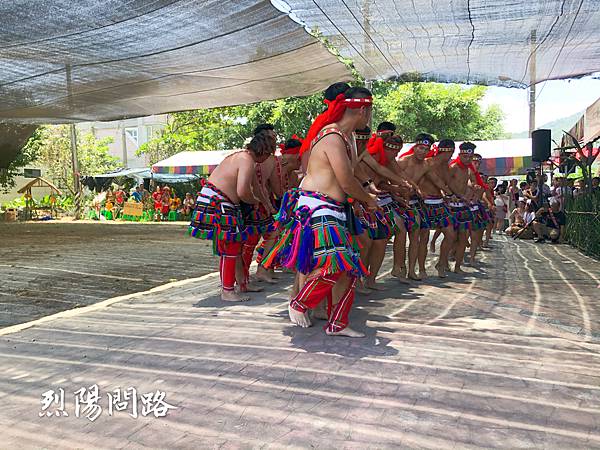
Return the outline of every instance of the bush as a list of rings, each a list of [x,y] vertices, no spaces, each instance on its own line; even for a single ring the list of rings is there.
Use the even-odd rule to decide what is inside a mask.
[[[567,222],[565,236],[567,241],[572,245],[578,248],[584,253],[597,259],[600,259],[600,191],[595,193],[582,195],[568,200],[565,206],[567,217]]]

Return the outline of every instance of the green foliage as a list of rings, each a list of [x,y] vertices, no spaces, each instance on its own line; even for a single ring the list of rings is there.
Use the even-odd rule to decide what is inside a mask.
[[[71,153],[70,132],[68,124],[57,126],[47,126],[41,128],[41,138],[39,144],[39,154],[38,163],[47,168],[46,176],[63,189],[67,189],[73,192],[72,164]],[[105,138],[97,141],[91,133],[83,136],[77,136],[78,154],[80,173],[86,175],[92,175],[114,170],[121,165],[119,159],[110,155],[108,145],[114,140],[110,138]]]
[[[459,140],[481,140],[498,139],[504,137],[502,124],[503,114],[498,105],[493,105],[483,112],[478,102],[485,96],[486,88],[481,86],[463,88],[457,85],[448,85],[436,83],[400,83],[386,82],[373,82],[372,88],[375,98],[375,105],[373,121],[375,125],[386,119],[398,125],[398,131],[408,143],[418,132],[428,132],[438,137]],[[152,164],[182,151],[220,150],[242,147],[257,124],[266,122],[274,125],[281,141],[295,134],[304,136],[313,120],[324,108],[322,93],[305,97],[292,97],[246,105],[176,113],[170,116],[169,123],[161,135],[140,147],[137,154],[145,154]]]
[[[412,141],[415,135],[421,132],[428,132],[439,139],[446,138],[456,140],[483,140],[498,139],[504,137],[502,124],[503,114],[499,106],[493,105],[483,112],[478,102],[485,96],[486,88],[482,86],[464,87],[435,83],[416,83],[394,84],[386,82],[375,82],[373,89],[375,96],[374,124],[386,120],[396,124],[400,135],[408,142]]]
[[[5,170],[0,170],[0,191],[8,192],[15,187],[15,177],[21,173],[23,168],[33,162],[39,157],[42,134],[42,128],[37,128],[21,151]]]
[[[600,192],[589,193],[573,198],[568,199],[565,206],[567,214],[567,221],[565,233],[566,240],[586,254],[600,260]]]

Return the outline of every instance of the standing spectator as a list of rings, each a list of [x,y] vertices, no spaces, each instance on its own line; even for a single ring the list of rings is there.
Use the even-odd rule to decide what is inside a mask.
[[[506,188],[502,183],[496,191],[496,194],[494,198],[495,210],[495,232],[501,234],[505,228],[505,220],[507,216],[509,199],[506,193]]]
[[[140,186],[136,186],[131,195],[135,202],[140,203],[143,201],[143,195],[141,191]]]
[[[162,190],[161,199],[161,210],[162,220],[164,220],[168,219],[169,211],[170,211],[171,199],[171,194],[170,189],[168,186],[164,186]]]
[[[573,197],[577,197],[583,195],[585,192],[585,183],[583,179],[577,179],[575,182],[575,187],[573,191]]]
[[[511,179],[507,194],[509,200],[508,211],[511,212],[517,207],[517,203],[520,196],[519,194],[518,179]]]

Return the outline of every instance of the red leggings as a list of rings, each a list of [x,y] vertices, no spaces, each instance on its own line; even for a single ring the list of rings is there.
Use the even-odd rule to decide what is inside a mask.
[[[333,286],[338,282],[343,273],[341,272],[335,274],[319,276],[307,281],[296,297],[291,301],[290,305],[295,311],[304,312],[308,309],[314,309],[323,299],[327,298],[328,306],[327,310],[329,318],[325,329],[331,332],[337,332],[347,327],[349,322],[348,318],[354,299],[354,288],[356,277],[351,277],[348,288],[339,301],[334,307],[332,304],[331,295]]]
[[[247,240],[243,242],[241,249],[241,255],[243,267],[244,275],[244,286],[249,282],[249,270],[253,259],[254,251],[260,239],[261,235],[250,235]]]
[[[234,242],[219,240],[217,244],[219,252],[221,255],[219,269],[223,291],[233,291],[234,289],[236,278],[235,279],[236,269],[236,259],[240,254],[242,246],[241,242]]]

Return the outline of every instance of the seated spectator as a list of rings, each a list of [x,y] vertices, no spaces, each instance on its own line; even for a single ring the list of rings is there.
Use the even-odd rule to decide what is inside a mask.
[[[566,222],[566,216],[564,212],[560,211],[560,205],[556,200],[552,199],[550,203],[550,207],[543,207],[538,210],[533,225],[534,230],[537,236],[536,243],[544,243],[547,237],[554,243],[560,243],[563,241],[564,233],[564,229]]]
[[[183,201],[183,214],[186,216],[190,216],[194,210],[195,206],[195,200],[190,192],[186,193],[185,198]]]
[[[506,235],[513,236],[519,232],[524,227],[525,223],[526,203],[524,198],[520,198],[517,203],[517,207],[512,210],[509,216],[509,227],[505,231]]]
[[[592,192],[596,192],[595,193],[600,191],[600,177],[597,176],[592,178]]]

